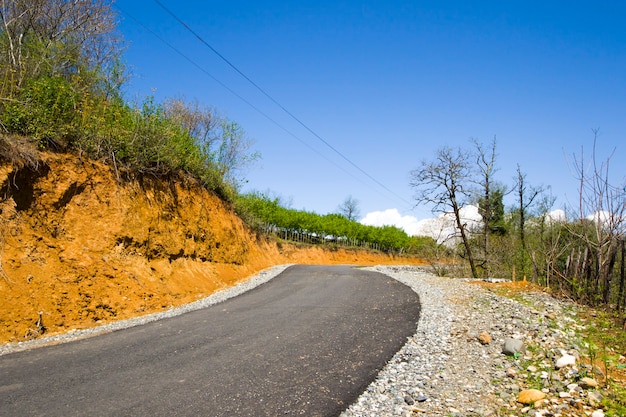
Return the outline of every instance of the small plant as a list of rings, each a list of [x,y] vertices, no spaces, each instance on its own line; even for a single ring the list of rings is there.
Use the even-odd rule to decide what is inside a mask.
[[[606,416],[611,417],[626,416],[626,387],[618,384],[610,384],[610,390],[608,396],[603,399],[602,404],[606,411]]]
[[[595,311],[585,318],[587,322],[586,330],[582,336],[591,370],[600,363],[603,369],[605,380],[606,394],[602,404],[607,411],[606,416],[621,416],[626,415],[626,385],[613,377],[614,372],[620,369],[620,355],[616,352],[626,352],[626,333],[617,325],[614,313],[602,311]]]

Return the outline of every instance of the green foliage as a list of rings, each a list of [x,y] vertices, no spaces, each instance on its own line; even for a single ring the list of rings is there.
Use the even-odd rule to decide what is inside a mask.
[[[19,90],[14,99],[7,101],[0,116],[3,126],[10,132],[30,137],[45,146],[46,142],[70,139],[77,136],[79,128],[76,113],[80,98],[75,85],[63,78],[43,76],[36,79],[28,80],[24,86]]]
[[[0,4],[0,76],[4,80],[0,89],[0,126],[5,132],[31,138],[42,148],[79,151],[83,155],[110,163],[116,171],[165,176],[183,172],[197,178],[223,198],[232,201],[235,197],[243,168],[257,159],[259,155],[249,151],[252,143],[238,124],[223,118],[218,118],[208,110],[177,100],[175,110],[148,98],[136,107],[123,101],[121,89],[125,79],[124,68],[119,57],[121,53],[114,32],[114,14],[109,3],[86,0],[71,2],[48,0],[34,5],[26,1]],[[79,27],[65,26],[76,16],[94,19]],[[53,36],[62,27],[63,37]]]
[[[249,223],[269,231],[275,232],[278,236],[293,240],[299,240],[314,243],[322,243],[349,246],[360,246],[399,253],[422,254],[434,247],[436,243],[432,238],[424,237],[410,237],[402,230],[394,226],[387,226],[379,227],[363,225],[340,214],[332,214],[320,215],[316,213],[290,209],[283,207],[278,198],[271,198],[260,193],[250,193],[239,196],[236,203],[236,209]]]
[[[507,231],[507,226],[505,220],[505,213],[503,200],[504,192],[500,187],[491,191],[489,197],[489,201],[483,197],[478,200],[479,215],[487,222],[487,228],[489,233],[497,235],[504,235]]]
[[[623,354],[626,350],[626,334],[620,326],[621,318],[615,312],[597,311],[587,317],[587,323],[583,337],[586,354],[591,364],[601,364],[606,381],[608,392],[602,403],[607,411],[607,416],[619,416],[626,415],[626,389],[613,374],[617,368],[623,366]]]
[[[220,119],[217,126],[219,135],[217,142],[218,145],[215,150],[211,150],[218,170],[224,178],[228,180],[232,185],[237,186],[241,180],[238,176],[238,172],[257,160],[261,156],[256,152],[248,152],[253,142],[247,138],[244,130],[238,123],[225,119]]]

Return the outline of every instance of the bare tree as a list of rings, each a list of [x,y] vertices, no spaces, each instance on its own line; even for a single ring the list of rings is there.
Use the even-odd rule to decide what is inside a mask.
[[[68,76],[79,71],[99,69],[112,65],[119,58],[121,41],[116,31],[117,17],[110,0],[0,0],[0,34],[3,46],[0,56],[0,65],[4,66],[6,74],[11,74],[13,84],[19,86],[28,78],[34,78],[41,74]]]
[[[494,192],[494,181],[493,176],[496,171],[496,138],[494,137],[488,149],[476,139],[472,140],[475,147],[476,155],[476,165],[479,175],[478,180],[478,184],[480,188],[478,203],[479,214],[482,216],[482,231],[484,258],[482,262],[482,266],[484,270],[485,276],[489,276],[490,243],[489,239],[493,229],[495,221],[499,218],[498,214],[503,210],[502,203],[502,199],[504,191],[502,187]]]
[[[471,175],[471,171],[467,153],[460,149],[452,149],[448,147],[443,147],[438,150],[434,161],[423,161],[418,168],[412,171],[410,184],[416,191],[415,198],[419,204],[433,205],[433,212],[444,213],[453,212],[457,229],[461,238],[473,277],[478,279],[478,275],[469,239],[469,233],[467,224],[463,222],[460,211],[462,206],[463,199],[469,197],[470,193],[468,181]]]
[[[206,163],[213,166],[221,176],[237,188],[243,180],[242,175],[243,171],[260,157],[259,153],[251,151],[254,141],[248,137],[245,131],[239,124],[218,115],[214,109],[201,106],[197,101],[187,102],[182,99],[169,99],[163,105],[163,110],[165,117],[184,129],[195,141],[207,158]]]
[[[361,214],[359,207],[359,201],[350,195],[344,201],[338,208],[338,212],[349,220],[356,221]]]
[[[248,137],[245,131],[238,123],[230,121],[227,119],[221,119],[219,125],[218,131],[219,135],[219,143],[214,152],[216,165],[221,175],[230,183],[235,187],[239,187],[243,181],[242,174],[245,169],[260,158],[260,153],[251,151],[254,141]]]
[[[522,271],[524,271],[526,259],[529,255],[532,264],[532,276],[534,281],[538,283],[540,275],[546,277],[546,286],[549,286],[550,275],[556,271],[552,266],[557,264],[557,259],[568,249],[559,244],[562,229],[559,225],[567,219],[551,216],[550,213],[556,201],[556,197],[552,195],[550,187],[531,187],[526,192],[525,178],[524,174],[523,181],[517,185],[522,187],[522,192],[519,196],[520,207],[523,212],[520,216],[520,222],[525,225],[527,215],[533,211],[537,211],[538,231],[538,245],[528,245],[524,225],[524,231],[520,233],[520,239],[524,241],[519,243],[522,251]],[[528,199],[524,197],[530,193]]]
[[[535,187],[527,185],[526,174],[522,172],[520,165],[517,165],[515,190],[517,191],[517,212],[519,224],[518,227],[518,236],[520,244],[521,257],[520,264],[520,271],[526,271],[526,260],[528,254],[526,240],[526,223],[530,209],[535,202],[537,198],[541,196],[544,191],[543,187]],[[533,271],[533,278],[537,280],[538,270],[537,264],[533,262],[534,266]],[[545,223],[545,213],[542,213],[541,221],[542,227]],[[545,208],[548,201],[545,199],[541,201]],[[553,199],[549,206],[553,205]]]
[[[617,257],[626,233],[626,184],[613,184],[610,180],[609,171],[611,156],[599,163],[596,154],[596,150],[598,130],[594,130],[594,138],[592,154],[587,161],[583,150],[580,157],[574,157],[574,168],[579,181],[579,200],[578,215],[580,227],[572,227],[572,234],[578,237],[584,244],[586,261],[582,267],[586,268],[581,275],[586,277],[586,292],[591,302],[600,298],[603,303],[608,304],[610,298],[611,284]]]
[[[197,101],[187,102],[182,99],[167,99],[163,105],[164,113],[167,118],[175,122],[186,130],[188,134],[196,140],[199,145],[206,149],[212,149],[220,139],[218,132],[221,121],[215,110],[202,107]]]

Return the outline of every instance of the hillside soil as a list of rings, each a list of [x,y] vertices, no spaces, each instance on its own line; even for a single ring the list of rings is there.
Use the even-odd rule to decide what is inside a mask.
[[[36,151],[24,142],[19,147],[0,141],[0,184],[2,195],[0,208],[0,343],[17,342],[159,311],[196,300],[242,281],[263,269],[280,264],[421,264],[422,260],[354,250],[317,247],[299,247],[274,241],[251,231],[227,204],[193,180],[182,176],[165,180],[148,176],[130,177],[104,164],[71,155]]]

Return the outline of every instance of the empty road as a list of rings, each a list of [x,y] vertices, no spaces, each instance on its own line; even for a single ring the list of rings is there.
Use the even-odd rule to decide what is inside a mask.
[[[377,373],[416,329],[420,308],[417,295],[406,286],[382,274],[344,266],[292,266],[271,281],[237,297],[211,307],[163,320],[87,339],[0,356],[0,416],[271,416],[335,416],[350,405],[375,377]]]

